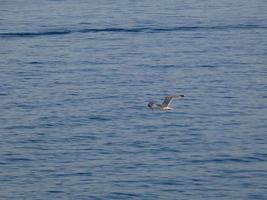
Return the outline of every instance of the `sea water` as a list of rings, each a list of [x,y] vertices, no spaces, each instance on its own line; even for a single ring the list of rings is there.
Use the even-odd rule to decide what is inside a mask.
[[[201,1],[193,0],[118,1],[52,0],[36,1],[30,0],[21,1],[17,0],[9,1],[1,0],[0,5],[0,199],[137,199],[153,200],[158,199],[198,200],[215,199],[233,199],[238,200],[267,199],[267,23],[267,2],[263,0],[250,1],[246,0]],[[151,100],[161,103],[166,95],[185,95],[184,99],[173,101],[171,112],[151,111],[146,104]]]

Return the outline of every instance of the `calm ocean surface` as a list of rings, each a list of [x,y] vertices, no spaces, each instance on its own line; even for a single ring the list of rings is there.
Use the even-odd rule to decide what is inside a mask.
[[[21,199],[28,200],[57,199],[94,200],[111,199],[180,200],[233,199],[238,200],[267,199],[267,2],[263,0],[236,0],[210,1],[184,0],[126,1],[46,0],[41,1],[27,0],[0,0],[0,200]],[[186,98],[172,103],[173,110],[168,112],[151,111],[146,107],[149,100],[161,102],[166,95],[184,94]]]

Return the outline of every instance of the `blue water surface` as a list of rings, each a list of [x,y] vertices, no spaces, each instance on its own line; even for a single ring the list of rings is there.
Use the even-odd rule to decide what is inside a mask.
[[[181,200],[232,199],[238,200],[267,199],[267,11],[267,2],[263,0],[237,0],[209,1],[187,0],[124,1],[46,0],[41,1],[27,0],[1,0],[0,6],[0,199],[78,199],[93,199],[97,200],[108,199]],[[173,110],[168,112],[152,111],[147,108],[147,103],[151,100],[161,102],[165,95],[185,94],[185,98],[172,103]]]

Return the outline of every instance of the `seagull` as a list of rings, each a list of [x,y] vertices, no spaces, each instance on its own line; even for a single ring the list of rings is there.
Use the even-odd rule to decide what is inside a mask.
[[[162,104],[158,104],[152,101],[148,103],[148,107],[153,110],[170,110],[173,109],[168,106],[171,104],[171,103],[173,99],[179,99],[185,96],[183,95],[180,95],[176,96],[166,96]]]

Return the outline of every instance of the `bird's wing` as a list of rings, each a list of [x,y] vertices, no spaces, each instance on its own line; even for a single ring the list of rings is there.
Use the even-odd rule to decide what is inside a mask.
[[[162,107],[168,107],[171,103],[173,99],[178,99],[182,97],[184,97],[184,95],[180,95],[178,96],[166,96],[162,104]]]
[[[166,96],[162,104],[163,107],[168,107],[169,106],[171,102],[174,97],[172,96]]]

